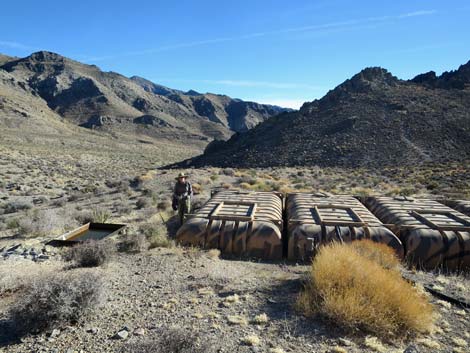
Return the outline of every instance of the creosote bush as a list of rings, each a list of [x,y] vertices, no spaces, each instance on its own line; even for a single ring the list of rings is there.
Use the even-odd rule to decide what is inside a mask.
[[[66,252],[64,256],[65,260],[73,262],[78,267],[95,267],[103,265],[110,261],[111,258],[115,255],[116,247],[113,242],[104,240],[97,241],[93,240],[88,240],[84,242],[75,245]]]
[[[98,305],[102,303],[105,295],[105,290],[103,278],[99,273],[94,270],[85,270],[81,269],[62,273],[56,273],[42,276],[33,280],[17,298],[9,311],[9,316],[12,323],[17,334],[23,334],[32,333],[49,329],[55,325],[71,323],[76,322],[91,311]]]
[[[297,303],[297,308],[308,316],[318,314],[348,329],[365,331],[373,333],[378,336],[387,337],[410,334],[429,331],[433,322],[433,308],[420,291],[403,279],[394,259],[381,247],[371,242],[362,244],[343,244],[335,243],[322,247],[314,260],[312,265],[309,283],[299,297]]]

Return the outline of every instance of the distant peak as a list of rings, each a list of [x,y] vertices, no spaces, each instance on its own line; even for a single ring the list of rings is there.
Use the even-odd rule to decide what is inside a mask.
[[[185,95],[192,96],[197,96],[202,95],[202,94],[196,91],[191,89],[192,90],[187,91],[185,94]]]
[[[29,58],[37,61],[62,61],[66,58],[56,53],[47,51],[40,51],[32,53],[29,57]]]
[[[372,82],[380,82],[388,84],[395,84],[399,80],[394,76],[387,70],[383,68],[379,67],[370,67],[364,69],[360,72],[354,76],[353,76],[351,80],[358,80]]]
[[[372,90],[378,89],[382,89],[386,87],[391,87],[395,86],[399,83],[399,79],[394,76],[389,72],[385,69],[378,67],[371,67],[364,69],[350,79],[346,81],[337,87],[333,92],[337,93],[346,91],[349,92],[368,92]]]

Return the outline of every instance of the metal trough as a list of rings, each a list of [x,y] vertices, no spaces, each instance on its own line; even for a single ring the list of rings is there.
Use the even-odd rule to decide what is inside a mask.
[[[281,259],[283,254],[282,239],[283,223],[282,219],[283,203],[282,195],[278,193],[264,192],[222,191],[213,195],[211,199],[195,214],[190,216],[178,231],[176,237],[179,243],[184,245],[197,246],[204,248],[219,248],[223,253],[264,259],[277,260]]]
[[[470,218],[459,212],[434,200],[417,199],[404,197],[378,197],[366,199],[366,206],[384,223],[390,224],[390,227],[403,242],[407,259],[413,264],[428,269],[432,269],[441,266],[451,270],[466,268],[470,268]]]
[[[388,229],[365,207],[356,199],[350,196],[329,196],[316,194],[298,193],[288,194],[286,202],[288,246],[288,260],[309,260],[314,256],[319,246],[333,241],[348,242],[367,238],[379,243],[383,243],[392,247],[401,259],[404,255],[403,246],[398,238]]]
[[[82,242],[88,240],[100,240],[114,235],[118,233],[124,229],[127,225],[122,224],[94,223],[87,223],[87,224],[68,232],[53,240],[48,243],[48,245],[57,246],[67,246]]]

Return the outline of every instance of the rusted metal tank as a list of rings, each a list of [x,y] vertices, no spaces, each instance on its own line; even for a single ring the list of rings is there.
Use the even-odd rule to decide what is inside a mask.
[[[393,248],[401,259],[404,254],[403,247],[400,240],[388,229],[365,207],[356,198],[349,196],[329,196],[318,194],[293,193],[288,195],[286,201],[288,244],[288,260],[307,260],[315,255],[318,246],[332,241],[347,242],[366,238],[377,242],[386,244]]]
[[[403,242],[407,259],[413,264],[428,269],[433,269],[440,266],[451,270],[470,267],[470,218],[455,210],[436,201],[403,197],[378,197],[376,198],[368,198],[365,202],[369,209],[384,223],[390,224],[395,233]]]
[[[446,200],[441,202],[444,203],[444,204],[470,217],[470,201],[464,200]]]
[[[283,200],[282,195],[277,193],[232,191],[217,192],[197,213],[189,217],[178,231],[176,237],[179,242],[184,245],[199,246],[205,248],[218,248],[224,253],[240,256],[253,257],[264,259],[277,260],[281,259],[283,254],[282,239],[283,220],[282,222]]]

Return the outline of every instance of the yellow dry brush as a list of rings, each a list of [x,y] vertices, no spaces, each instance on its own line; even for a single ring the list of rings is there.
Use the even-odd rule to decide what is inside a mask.
[[[368,331],[382,337],[388,337],[412,334],[429,331],[433,324],[433,308],[423,293],[402,278],[399,267],[399,260],[395,258],[393,250],[382,244],[377,244],[369,240],[365,240],[346,244],[335,243],[322,247],[312,263],[309,283],[299,297],[297,303],[297,308],[308,316],[318,314],[348,329]]]

